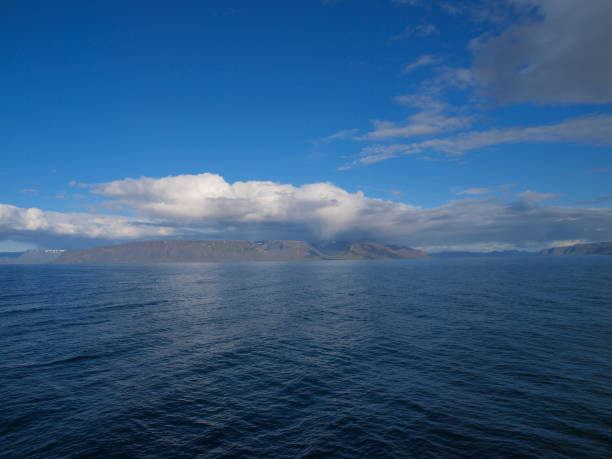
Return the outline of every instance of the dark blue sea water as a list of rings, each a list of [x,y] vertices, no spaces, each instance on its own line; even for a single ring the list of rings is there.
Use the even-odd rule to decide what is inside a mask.
[[[0,266],[0,455],[5,457],[108,456],[166,457],[171,456],[367,457],[538,456],[612,456],[612,257],[558,258],[520,258],[343,262],[124,265],[120,266]]]

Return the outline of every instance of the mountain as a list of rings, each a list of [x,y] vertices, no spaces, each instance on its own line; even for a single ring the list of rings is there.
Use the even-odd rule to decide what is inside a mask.
[[[537,253],[533,252],[518,250],[508,250],[504,251],[479,252],[461,251],[447,251],[428,254],[432,257],[437,258],[461,258],[484,257],[498,257],[521,256],[530,256],[537,255]]]
[[[64,252],[55,262],[62,264],[99,263],[145,263],[168,262],[226,262],[249,261],[290,261],[356,259],[426,258],[428,256],[423,252],[406,247],[390,246],[374,243],[351,242],[335,244],[334,246],[315,246],[303,241],[279,240],[253,242],[237,240],[153,240],[134,242],[110,246],[88,248]]]
[[[540,255],[549,256],[570,256],[593,255],[612,255],[612,242],[601,242],[595,243],[578,244],[570,246],[550,248],[539,252]]]
[[[0,264],[41,264],[50,263],[56,260],[65,251],[61,250],[29,250],[25,252],[15,253],[4,253],[0,254]]]

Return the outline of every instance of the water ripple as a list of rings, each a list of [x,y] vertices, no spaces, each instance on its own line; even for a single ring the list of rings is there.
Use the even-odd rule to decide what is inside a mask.
[[[0,452],[6,457],[48,456],[321,457],[611,456],[612,439],[612,258],[566,259],[492,259],[361,262],[90,266],[0,267],[0,399]]]

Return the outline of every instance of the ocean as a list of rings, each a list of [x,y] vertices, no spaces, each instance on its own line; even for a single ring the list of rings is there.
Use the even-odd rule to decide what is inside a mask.
[[[502,258],[354,261],[55,266],[0,266],[0,457],[78,457],[101,456],[166,457],[501,457],[532,456],[563,457],[612,455],[612,257],[513,257]]]

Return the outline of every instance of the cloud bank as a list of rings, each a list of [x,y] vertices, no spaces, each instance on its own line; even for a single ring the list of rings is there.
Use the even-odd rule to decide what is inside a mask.
[[[41,236],[54,235],[58,244],[70,237],[86,238],[93,241],[112,241],[167,237],[268,239],[277,238],[317,240],[328,239],[346,239],[369,240],[410,245],[428,250],[446,248],[474,248],[545,247],[569,240],[598,241],[612,239],[612,209],[547,206],[546,202],[558,195],[527,190],[508,199],[493,196],[474,198],[475,193],[465,193],[471,197],[451,201],[441,206],[427,209],[417,206],[367,197],[360,191],[352,193],[330,183],[315,183],[298,186],[266,181],[250,181],[229,183],[218,174],[204,173],[197,175],[183,175],[155,178],[124,179],[96,185],[91,192],[109,199],[106,203],[117,204],[129,209],[132,215],[49,212],[34,208],[24,209],[4,204],[0,206],[0,239],[18,236],[20,240],[35,240]]]

